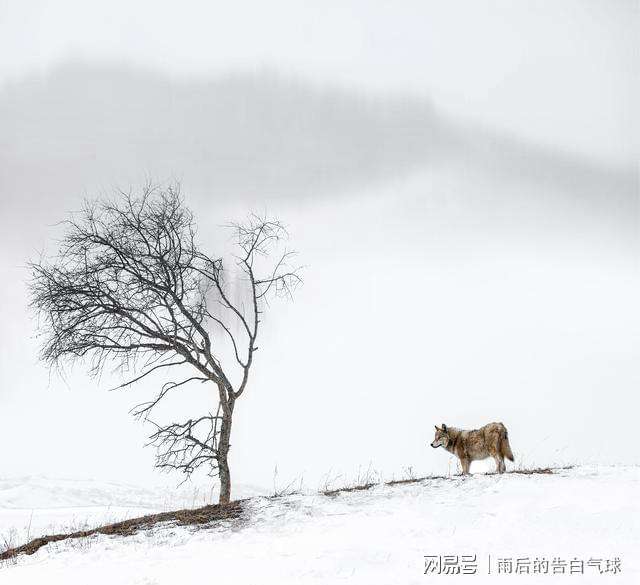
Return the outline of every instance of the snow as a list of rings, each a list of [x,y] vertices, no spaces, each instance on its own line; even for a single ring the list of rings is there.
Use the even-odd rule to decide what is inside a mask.
[[[0,546],[6,538],[21,543],[40,535],[64,532],[93,527],[134,517],[177,509],[198,507],[217,501],[217,493],[210,485],[185,483],[180,486],[160,485],[149,488],[122,483],[54,478],[42,476],[28,476],[14,479],[0,479]],[[247,498],[267,494],[266,490],[250,485],[238,485],[235,490],[239,498]]]
[[[21,585],[43,583],[54,585],[116,584],[155,585],[204,582],[227,584],[314,584],[323,583],[404,584],[458,581],[469,583],[533,583],[564,582],[565,578],[577,583],[640,583],[640,566],[636,557],[640,546],[640,507],[637,496],[640,480],[640,466],[583,466],[549,475],[477,475],[466,478],[437,479],[328,496],[308,494],[278,498],[254,497],[248,501],[243,519],[225,521],[203,530],[190,527],[160,526],[132,537],[108,536],[48,545],[34,555],[0,567],[0,584]],[[585,575],[503,575],[487,574],[488,554],[496,561],[499,557],[561,557],[565,559],[621,558],[621,573],[600,575],[594,568],[585,567]],[[424,575],[425,555],[477,555],[477,575]],[[78,513],[79,507],[38,510],[59,522]],[[138,493],[117,485],[112,488],[129,504],[144,501]],[[4,507],[0,512],[1,526],[6,529],[13,510]],[[15,484],[12,489],[14,503],[20,490]]]

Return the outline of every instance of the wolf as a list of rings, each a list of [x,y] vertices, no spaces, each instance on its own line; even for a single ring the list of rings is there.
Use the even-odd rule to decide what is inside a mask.
[[[434,448],[442,447],[459,458],[462,468],[463,475],[467,475],[472,461],[485,459],[492,456],[496,463],[496,473],[503,473],[506,469],[504,458],[514,461],[514,457],[509,443],[507,430],[504,424],[500,422],[492,422],[478,429],[470,430],[462,430],[442,424],[441,428],[435,425],[435,437],[430,446]]]

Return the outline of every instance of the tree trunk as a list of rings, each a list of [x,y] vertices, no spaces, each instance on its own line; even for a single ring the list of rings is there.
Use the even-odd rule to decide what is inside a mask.
[[[218,443],[217,459],[220,484],[219,504],[223,505],[230,503],[231,493],[231,478],[228,460],[228,452],[229,454],[233,409],[233,403],[231,400],[223,410],[220,435]]]

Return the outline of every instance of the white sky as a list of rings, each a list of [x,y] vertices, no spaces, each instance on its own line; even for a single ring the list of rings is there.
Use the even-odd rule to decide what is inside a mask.
[[[268,208],[289,223],[303,263],[310,265],[305,284],[294,304],[275,307],[256,366],[254,384],[237,410],[232,451],[235,479],[269,486],[276,463],[285,478],[307,473],[313,482],[332,469],[350,473],[371,462],[386,472],[400,473],[405,465],[444,472],[447,458],[425,449],[434,422],[474,426],[499,418],[509,424],[515,456],[541,464],[589,459],[639,461],[635,441],[639,360],[637,229],[629,217],[636,208],[626,193],[610,193],[599,185],[621,185],[615,172],[578,161],[529,147],[535,142],[617,165],[637,163],[637,2],[626,1],[376,1],[164,2],[0,1],[0,84],[46,74],[68,61],[143,66],[180,78],[267,69],[357,91],[423,96],[456,117],[480,122],[489,128],[477,152],[466,159],[455,152],[441,168],[426,162],[411,176],[403,171],[416,163],[402,141],[415,128],[393,127],[382,145],[361,160],[358,151],[385,126],[412,120],[375,107],[355,124],[352,137],[330,115],[326,135],[323,116],[335,103],[354,119],[354,102],[306,86],[292,102],[301,118],[318,116],[299,133],[293,119],[271,157],[261,158],[261,143],[249,151],[256,164],[274,168],[274,187],[298,189],[307,172],[309,196],[270,198]],[[153,451],[142,449],[148,430],[132,421],[127,408],[148,397],[148,386],[127,394],[108,393],[79,368],[64,384],[38,365],[33,321],[26,305],[25,262],[52,237],[51,223],[62,219],[84,194],[94,195],[149,169],[181,177],[204,234],[245,213],[252,173],[243,180],[216,183],[239,191],[222,199],[207,191],[212,167],[229,152],[240,160],[244,143],[261,132],[244,131],[235,116],[227,128],[202,106],[203,118],[184,116],[184,129],[166,149],[145,148],[167,116],[185,113],[184,94],[175,109],[158,107],[138,118],[119,118],[116,131],[84,135],[88,122],[73,110],[82,100],[82,78],[58,104],[27,83],[0,105],[24,115],[0,143],[0,211],[0,268],[6,281],[0,292],[0,474],[43,473],[152,481]],[[309,159],[324,148],[348,153],[348,160],[328,163],[320,174]],[[247,101],[258,126],[262,93]],[[490,142],[502,131],[520,136],[523,142]],[[208,141],[209,122],[230,133]],[[191,144],[188,123],[206,128]],[[602,423],[616,422],[616,437],[600,430]],[[38,112],[20,111],[23,96]],[[394,172],[376,175],[377,161]],[[278,116],[261,129],[271,133]],[[509,174],[511,164],[528,176]],[[85,112],[101,112],[99,102]],[[321,365],[332,367],[329,381]]]

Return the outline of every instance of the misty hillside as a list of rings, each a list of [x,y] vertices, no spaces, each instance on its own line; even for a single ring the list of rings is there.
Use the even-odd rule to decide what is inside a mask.
[[[46,582],[51,585],[154,584],[196,583],[210,577],[221,583],[333,584],[342,580],[361,584],[422,583],[427,579],[450,582],[455,576],[432,574],[425,578],[425,556],[455,555],[475,558],[477,574],[460,578],[480,583],[495,582],[498,559],[528,559],[529,573],[533,573],[534,558],[547,561],[549,573],[521,577],[528,583],[544,583],[553,578],[553,566],[567,565],[565,576],[582,583],[634,583],[640,575],[635,555],[640,542],[637,526],[640,510],[635,496],[640,482],[640,469],[636,466],[584,466],[540,475],[511,474],[429,479],[405,485],[385,486],[327,496],[320,494],[293,495],[279,498],[257,497],[243,502],[241,518],[218,521],[206,527],[159,525],[131,536],[95,536],[88,539],[53,543],[0,568],[0,581],[18,585]],[[582,573],[569,575],[569,562],[583,561]],[[620,573],[614,574],[606,560],[620,559]],[[492,574],[488,575],[490,555]]]
[[[595,212],[607,212],[609,222],[632,229],[631,219],[638,208],[635,193],[637,182],[633,169],[611,168],[568,154],[550,150],[443,116],[426,100],[408,96],[379,96],[309,84],[300,79],[264,73],[178,81],[142,70],[108,67],[66,66],[43,77],[27,77],[0,88],[0,188],[3,212],[20,217],[33,212],[46,218],[54,205],[71,205],[81,194],[95,195],[94,190],[140,183],[145,177],[183,179],[193,195],[214,204],[239,199],[249,203],[281,200],[302,203],[316,197],[336,197],[350,189],[364,189],[420,171],[450,168],[456,173],[482,173],[509,185],[504,195],[466,194],[476,204],[513,210],[523,203],[530,204],[526,185],[538,185],[538,207],[552,214],[558,205],[576,219]]]

